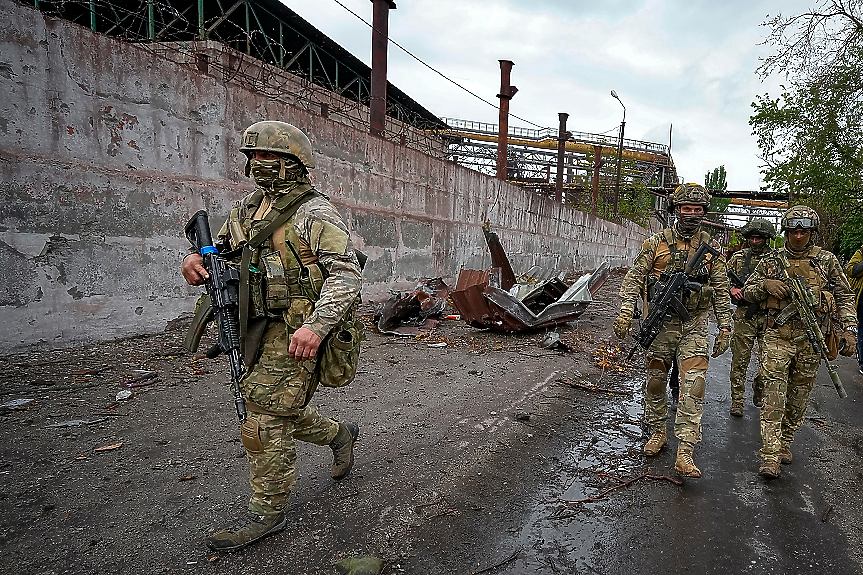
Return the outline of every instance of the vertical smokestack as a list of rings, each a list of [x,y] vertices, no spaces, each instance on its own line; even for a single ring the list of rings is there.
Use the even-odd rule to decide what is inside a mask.
[[[595,216],[598,211],[598,198],[599,184],[600,170],[603,163],[601,156],[603,147],[599,145],[594,145],[595,151],[594,167],[592,187],[592,212]]]
[[[569,134],[566,129],[566,125],[568,117],[568,113],[561,112],[559,115],[558,153],[557,162],[556,187],[556,201],[562,201],[563,197],[563,183],[565,148],[565,142],[569,139]]]
[[[372,60],[370,112],[370,134],[383,138],[385,128],[386,104],[388,28],[388,14],[390,9],[396,9],[395,3],[391,0],[371,0],[373,4]]]
[[[499,119],[499,132],[497,154],[497,172],[496,177],[502,180],[506,180],[506,163],[508,132],[508,124],[509,102],[517,91],[516,87],[510,85],[510,75],[514,62],[507,60],[499,60],[501,72],[501,82],[500,93],[496,96],[500,98]]]

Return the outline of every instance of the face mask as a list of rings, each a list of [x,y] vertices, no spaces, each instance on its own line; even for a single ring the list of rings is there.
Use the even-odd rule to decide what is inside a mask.
[[[812,236],[811,231],[800,238],[796,238],[791,232],[787,233],[787,244],[792,250],[797,252],[801,252],[805,250],[809,244]]]
[[[749,237],[749,245],[752,250],[756,252],[760,252],[764,250],[767,244],[767,240],[756,236]]]
[[[279,173],[281,169],[280,161],[278,159],[274,160],[261,160],[252,158],[250,161],[250,171],[257,185],[262,187],[269,188],[279,179]]]
[[[676,226],[679,233],[686,237],[692,236],[698,229],[704,218],[704,213],[690,214],[681,213],[678,209],[677,214],[677,221]]]

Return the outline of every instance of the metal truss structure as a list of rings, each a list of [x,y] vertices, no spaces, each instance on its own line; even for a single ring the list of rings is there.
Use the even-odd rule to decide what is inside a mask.
[[[183,42],[213,40],[326,89],[339,96],[366,106],[370,103],[371,71],[369,67],[287,7],[277,0],[34,0],[35,7],[45,12],[77,23],[98,32],[132,42]],[[447,128],[438,118],[392,84],[387,85],[387,115],[421,130],[431,130]]]
[[[525,184],[550,184],[557,165],[558,130],[553,128],[533,129],[510,126],[508,132],[507,180]],[[495,124],[448,118],[441,118],[449,127],[442,133],[448,146],[448,157],[457,163],[491,175],[496,173],[496,144],[499,127]],[[601,163],[615,161],[618,153],[619,138],[607,135],[568,131],[565,143],[564,161],[565,187],[582,188],[592,180],[597,152]],[[641,181],[650,186],[663,186],[677,182],[677,173],[667,145],[624,138],[622,154],[625,165],[621,178],[624,182]]]

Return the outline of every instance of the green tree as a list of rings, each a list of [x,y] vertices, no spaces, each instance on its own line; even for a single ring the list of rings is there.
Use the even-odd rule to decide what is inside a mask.
[[[725,166],[721,165],[712,171],[705,174],[705,188],[711,191],[717,190],[722,191],[727,190],[727,183]],[[706,216],[710,221],[721,222],[722,218],[721,213],[726,211],[730,203],[730,199],[712,197],[709,211],[716,213]]]
[[[818,211],[822,221],[821,233],[825,247],[848,255],[863,242],[863,93],[863,0],[825,0],[814,10],[792,17],[775,16],[764,23],[770,30],[766,43],[775,47],[775,53],[763,61],[757,72],[763,76],[776,72],[785,74],[787,81],[778,99],[766,94],[756,97],[750,123],[757,138],[763,162],[762,171],[766,187],[788,195],[792,203],[805,203]]]

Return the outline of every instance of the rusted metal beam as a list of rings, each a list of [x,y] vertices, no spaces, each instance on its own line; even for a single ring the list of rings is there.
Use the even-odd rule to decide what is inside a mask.
[[[595,151],[593,173],[592,190],[592,201],[591,206],[593,215],[596,215],[598,210],[598,202],[599,182],[600,170],[604,162],[602,159],[602,152],[603,146],[599,145],[595,145],[594,148]]]
[[[569,113],[559,112],[558,149],[556,183],[556,191],[555,198],[558,202],[562,201],[563,195],[563,181],[565,150],[565,145],[570,136],[566,129],[566,125]]]
[[[496,177],[501,180],[506,180],[507,172],[506,166],[507,162],[508,128],[509,102],[517,91],[517,87],[510,85],[510,78],[511,70],[514,65],[513,61],[505,60],[499,60],[501,73],[501,82],[500,91],[496,96],[500,99],[499,116],[499,130],[497,148],[497,170]]]
[[[372,0],[373,8],[371,91],[370,104],[370,133],[375,136],[383,137],[385,130],[386,104],[387,74],[388,19],[389,10],[397,8],[393,0]]]

